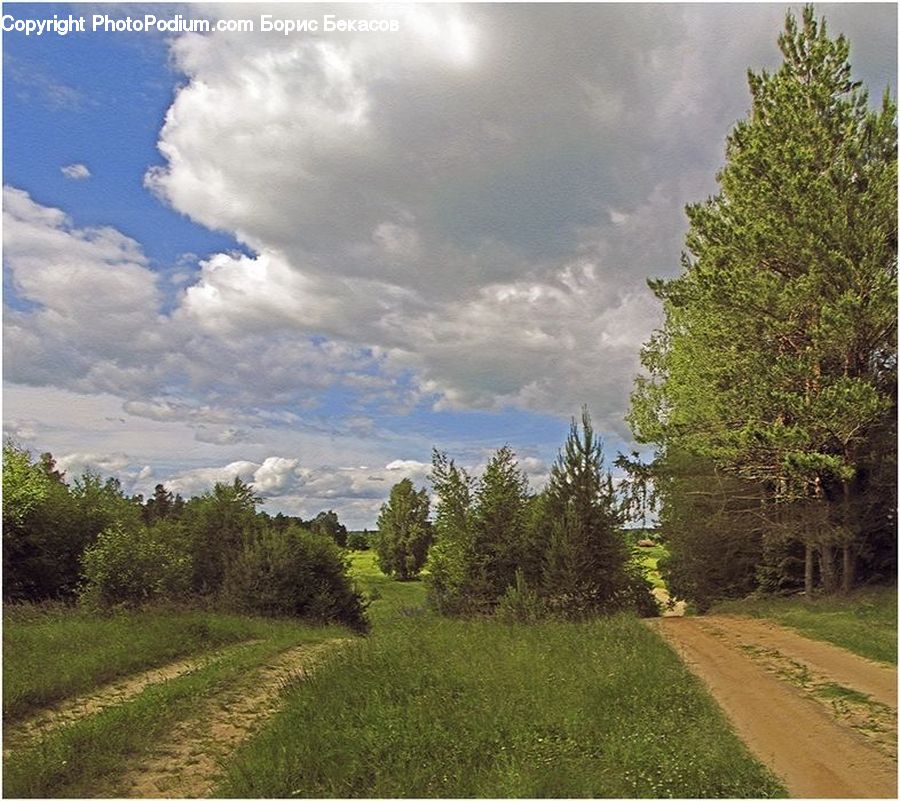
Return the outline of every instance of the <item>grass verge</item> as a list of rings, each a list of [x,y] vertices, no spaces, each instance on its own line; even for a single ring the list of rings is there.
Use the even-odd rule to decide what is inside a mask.
[[[260,640],[228,653],[195,671],[165,682],[149,686],[135,698],[59,729],[32,746],[10,755],[4,760],[3,792],[6,797],[83,797],[110,794],[104,783],[119,774],[129,761],[153,748],[158,738],[179,721],[188,718],[209,697],[231,682],[238,680],[279,652],[296,645],[347,636],[347,630],[335,627],[318,628],[281,620],[244,619],[245,623]]]
[[[261,630],[267,630],[265,622],[243,617],[204,611],[182,611],[144,610],[101,616],[66,607],[18,607],[4,608],[3,633],[3,712],[5,721],[13,721],[62,699],[78,695],[122,676],[160,666],[179,658],[208,651],[228,644],[259,637]]]
[[[811,638],[826,641],[868,658],[894,665],[898,662],[898,636],[897,587],[872,587],[858,590],[846,596],[833,596],[807,599],[801,598],[763,597],[723,602],[710,609],[711,613],[734,614],[770,619],[794,629]]]
[[[425,617],[399,619],[321,667],[308,682],[291,690],[282,713],[237,753],[218,792],[229,797],[763,797],[785,793],[776,780],[748,754],[702,686],[655,634],[629,616],[578,624],[556,623],[510,626],[487,620],[465,621]]]

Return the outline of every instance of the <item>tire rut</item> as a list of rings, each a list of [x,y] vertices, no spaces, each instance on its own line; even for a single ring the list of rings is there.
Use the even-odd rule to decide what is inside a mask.
[[[302,680],[331,651],[346,644],[349,640],[339,639],[312,645],[301,645],[283,652],[274,660],[237,684],[229,687],[208,700],[199,714],[177,724],[151,754],[130,767],[126,773],[118,778],[111,793],[103,794],[123,797],[156,798],[161,797],[192,798],[208,796],[221,776],[223,764],[229,755],[270,716],[279,709],[283,689],[295,680]]]
[[[111,707],[125,702],[139,695],[146,687],[176,678],[198,669],[228,653],[258,641],[250,640],[234,644],[197,656],[190,657],[139,673],[123,676],[86,694],[65,700],[24,719],[3,725],[3,753],[5,757],[18,748],[24,747],[62,727]]]
[[[740,639],[737,635],[743,621],[733,618],[666,618],[652,623],[688,665],[705,683],[749,749],[783,781],[791,796],[809,798],[894,798],[897,792],[897,761],[869,742],[787,681],[753,660],[743,645],[753,646],[751,635],[761,634],[770,646],[781,632],[769,630],[764,632],[749,624]],[[820,670],[824,668],[823,651],[817,648],[806,651],[811,642],[788,631],[789,636],[778,640],[785,653],[814,655]],[[854,689],[850,673],[841,673],[842,681]],[[863,669],[861,675],[870,676],[870,671]],[[845,668],[853,662],[840,661]]]

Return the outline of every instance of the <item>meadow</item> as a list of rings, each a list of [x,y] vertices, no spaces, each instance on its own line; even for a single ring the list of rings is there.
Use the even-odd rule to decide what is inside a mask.
[[[537,797],[596,796],[619,797],[765,797],[784,794],[778,782],[747,753],[697,679],[688,673],[673,651],[637,619],[626,615],[583,623],[504,624],[493,620],[438,619],[423,606],[423,582],[392,582],[377,571],[372,553],[353,554],[353,570],[372,600],[373,634],[321,667],[311,679],[288,690],[284,708],[261,733],[238,752],[217,792],[231,797]]]

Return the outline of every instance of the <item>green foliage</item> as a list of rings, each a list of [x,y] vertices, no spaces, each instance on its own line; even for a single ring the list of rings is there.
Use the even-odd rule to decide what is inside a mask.
[[[39,465],[32,463],[28,452],[7,441],[3,447],[3,469],[2,473],[3,503],[3,523],[5,532],[10,527],[21,526],[33,511],[43,503],[48,493],[49,479]]]
[[[331,510],[321,512],[312,520],[307,525],[313,532],[330,537],[338,546],[343,547],[347,545],[348,532],[345,526],[340,522],[336,513]]]
[[[181,530],[178,526],[161,522],[153,526],[117,524],[103,531],[94,543],[86,548],[82,557],[84,584],[81,596],[82,602],[91,607],[136,606],[165,599],[175,600],[184,596],[189,589],[192,572],[192,560]]]
[[[641,574],[630,569],[631,558],[622,527],[623,517],[613,488],[611,475],[605,471],[601,440],[595,437],[588,412],[583,409],[581,427],[573,420],[568,438],[552,469],[546,492],[547,499],[544,510],[550,521],[551,536],[545,556],[543,587],[552,609],[560,613],[576,617],[624,608],[639,608],[644,612],[656,609],[649,587]]]
[[[117,481],[111,479],[104,481],[96,473],[86,472],[69,487],[57,470],[50,454],[44,454],[34,463],[27,452],[8,443],[4,448],[4,523],[3,546],[4,576],[3,594],[5,599],[17,601],[74,597],[80,578],[80,558],[83,550],[95,540],[101,531],[112,525],[135,525],[141,516],[138,507],[125,498]]]
[[[340,623],[362,632],[368,628],[362,596],[353,585],[347,573],[348,567],[338,546],[329,538],[294,527],[283,531],[267,529],[246,537],[241,551],[228,565],[222,596],[225,603],[238,611],[254,614],[301,617],[319,621]]]
[[[247,484],[236,477],[231,485],[216,483],[212,490],[187,502],[183,514],[184,527],[190,536],[193,562],[192,590],[201,594],[215,594],[220,590],[224,580],[227,565],[241,553],[245,538],[262,528],[262,523],[257,519],[256,507],[261,501]]]
[[[416,491],[410,479],[404,479],[392,487],[388,501],[382,505],[377,525],[376,549],[379,567],[385,574],[394,576],[400,580],[410,580],[418,575],[426,561],[432,537],[431,525],[428,520],[429,512],[429,502],[426,490]]]
[[[369,550],[371,546],[369,538],[367,534],[362,532],[353,532],[348,535],[347,546],[348,550],[355,551],[362,551]]]
[[[879,109],[869,109],[866,91],[851,80],[846,39],[830,39],[811,7],[805,8],[801,25],[789,12],[779,43],[785,60],[777,72],[748,75],[753,104],[748,118],[737,124],[728,139],[719,195],[687,208],[690,224],[681,277],[650,284],[664,304],[666,324],[646,345],[641,359],[650,376],[637,381],[629,420],[639,440],[706,459],[749,482],[766,484],[771,497],[781,502],[812,499],[826,508],[818,528],[807,528],[804,541],[818,552],[825,588],[836,588],[833,549],[845,548],[845,585],[853,581],[853,562],[867,536],[846,508],[858,498],[878,492],[862,468],[873,452],[873,434],[896,416],[896,359],[897,143],[895,102],[886,94]]]
[[[444,453],[434,450],[432,462],[431,481],[435,497],[434,542],[429,553],[427,582],[429,599],[438,611],[447,614],[455,614],[477,610],[470,607],[467,595],[467,586],[469,567],[473,552],[473,539],[471,525],[473,480]]]

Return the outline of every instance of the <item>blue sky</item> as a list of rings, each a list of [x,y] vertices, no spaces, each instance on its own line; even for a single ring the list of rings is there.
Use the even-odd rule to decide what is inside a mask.
[[[255,483],[271,510],[307,515],[332,507],[352,526],[371,526],[392,482],[407,476],[423,483],[432,445],[476,469],[499,444],[512,444],[535,486],[539,487],[574,414],[588,403],[609,455],[634,447],[623,419],[640,349],[660,318],[644,279],[677,272],[685,225],[683,206],[713,192],[726,134],[747,109],[746,68],[776,67],[783,5],[383,6],[378,15],[399,20],[400,32],[383,34],[121,33],[3,34],[4,308],[4,429],[33,451],[50,450],[73,475],[88,466],[120,477],[128,490],[147,492],[159,481],[190,495],[236,475]],[[876,96],[896,82],[896,7],[855,4],[824,7],[831,29],[848,33],[855,70]],[[103,9],[115,15],[257,20],[263,12],[286,18],[371,17],[374,7],[125,5]],[[4,12],[22,19],[93,13],[93,6],[4,4]]]

